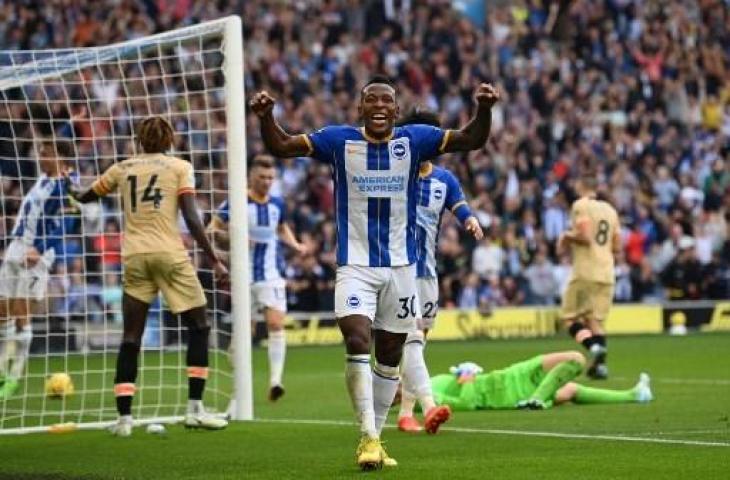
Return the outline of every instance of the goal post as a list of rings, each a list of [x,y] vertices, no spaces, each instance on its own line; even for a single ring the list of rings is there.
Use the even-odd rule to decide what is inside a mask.
[[[227,58],[238,58],[239,62],[226,61],[224,65],[226,79],[238,79],[237,82],[226,81],[226,105],[228,148],[229,158],[239,159],[229,163],[229,187],[230,209],[229,231],[231,236],[230,253],[230,271],[232,283],[244,288],[232,289],[231,303],[233,326],[232,342],[235,347],[232,351],[234,368],[234,387],[235,407],[231,413],[234,420],[253,420],[252,368],[249,273],[249,247],[247,217],[247,181],[245,115],[245,96],[243,76],[243,61],[242,28],[240,16],[233,16],[226,20],[224,36],[224,47]]]
[[[210,325],[210,373],[203,402],[221,414],[235,396],[232,418],[239,420],[253,419],[251,337],[249,299],[245,109],[242,24],[239,16],[232,16],[116,44],[96,47],[54,50],[0,51],[0,233],[5,249],[14,237],[12,233],[22,203],[40,176],[39,146],[52,143],[86,185],[114,163],[139,153],[133,134],[138,122],[151,114],[168,118],[176,133],[172,154],[192,162],[195,170],[198,207],[207,222],[223,199],[230,200],[230,292],[222,291],[213,279],[212,268],[181,222],[181,228],[206,292]],[[118,227],[122,225],[120,199],[116,194],[99,201],[50,214],[63,231],[52,258],[47,289],[32,318],[34,337],[30,357],[14,394],[0,400],[0,434],[52,430],[71,423],[76,428],[98,428],[116,420],[112,388],[116,356],[122,332],[120,237]],[[187,395],[187,378],[185,370],[186,329],[167,310],[161,296],[151,305],[140,358],[133,414],[137,423],[170,422],[183,417]],[[57,400],[47,396],[43,386],[51,373],[69,373],[75,388],[74,394]],[[1,362],[13,363],[14,346],[5,324],[0,324]],[[72,153],[63,156],[60,144],[70,144]]]

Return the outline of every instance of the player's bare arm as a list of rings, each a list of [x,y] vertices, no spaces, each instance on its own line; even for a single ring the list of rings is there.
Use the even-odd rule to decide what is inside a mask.
[[[230,236],[227,225],[218,215],[214,215],[206,230],[211,237],[215,246],[225,250],[229,249],[230,241]]]
[[[475,113],[471,120],[463,127],[459,130],[453,130],[449,132],[448,140],[444,148],[444,153],[453,152],[459,152],[475,150],[481,148],[487,141],[491,127],[491,108],[498,101],[500,96],[498,90],[490,84],[482,83],[477,87],[474,97],[477,108]]]
[[[285,158],[292,157],[305,156],[311,154],[310,148],[303,135],[290,135],[282,128],[273,116],[273,108],[276,102],[275,98],[270,95],[267,91],[262,91],[255,94],[250,102],[250,107],[259,118],[261,135],[265,145],[270,152],[276,156]]]
[[[179,195],[180,209],[187,227],[193,237],[197,243],[203,250],[213,264],[214,272],[217,278],[223,281],[227,280],[228,274],[227,269],[216,255],[205,233],[205,229],[197,212],[197,208],[193,192],[186,192]]]
[[[309,248],[303,243],[298,241],[295,236],[288,224],[283,223],[278,226],[277,230],[280,238],[282,242],[294,250],[297,254],[301,255],[305,255],[309,252]]]

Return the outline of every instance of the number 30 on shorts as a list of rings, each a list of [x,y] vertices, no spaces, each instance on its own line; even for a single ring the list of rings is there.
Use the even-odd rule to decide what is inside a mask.
[[[408,317],[416,317],[416,311],[415,307],[416,303],[416,296],[412,295],[411,297],[403,297],[399,298],[399,300],[401,307],[400,313],[397,316],[398,319],[404,319]]]

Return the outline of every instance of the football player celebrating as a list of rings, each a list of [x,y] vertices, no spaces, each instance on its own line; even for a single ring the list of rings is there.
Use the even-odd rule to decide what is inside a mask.
[[[417,257],[416,218],[417,214],[418,172],[421,163],[441,153],[479,149],[487,140],[491,124],[491,107],[499,98],[496,88],[488,84],[480,84],[475,91],[475,114],[466,126],[458,130],[444,130],[426,125],[394,126],[399,113],[395,87],[386,77],[379,76],[372,79],[361,89],[358,110],[363,126],[338,125],[326,127],[310,134],[289,135],[273,116],[274,98],[265,91],[254,94],[250,106],[259,118],[262,138],[269,151],[279,157],[310,156],[331,166],[335,188],[338,268],[336,273],[335,314],[344,339],[346,351],[346,384],[361,429],[361,438],[356,453],[357,464],[365,471],[397,463],[385,453],[380,441],[380,433],[399,383],[399,367],[405,337],[416,328],[416,318],[420,317],[417,295],[415,264]],[[371,371],[371,342],[375,348],[375,362]]]

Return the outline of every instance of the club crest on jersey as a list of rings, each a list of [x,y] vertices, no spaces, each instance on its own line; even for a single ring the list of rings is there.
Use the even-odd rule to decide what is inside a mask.
[[[358,296],[353,294],[348,297],[346,301],[347,306],[354,309],[355,308],[359,307],[361,305],[361,301],[359,297]]]
[[[441,189],[437,189],[435,190],[434,191],[434,198],[438,200],[442,199],[443,193]]]
[[[389,152],[390,156],[396,160],[403,160],[409,158],[409,151],[407,141],[404,139],[396,139],[398,140],[391,141],[389,145]]]

